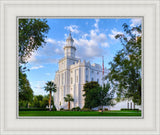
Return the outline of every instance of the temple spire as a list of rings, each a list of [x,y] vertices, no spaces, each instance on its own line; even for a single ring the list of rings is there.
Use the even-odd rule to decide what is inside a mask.
[[[73,45],[74,41],[71,35],[71,29],[68,37],[66,40],[66,45],[64,46],[65,56],[65,57],[69,57],[67,56],[75,58],[75,55],[76,47]]]

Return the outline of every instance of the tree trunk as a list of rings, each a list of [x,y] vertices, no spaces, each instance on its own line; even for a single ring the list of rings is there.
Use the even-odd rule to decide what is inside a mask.
[[[68,108],[70,111],[70,100],[68,103]]]
[[[49,105],[49,109],[51,112],[51,92],[50,90],[50,94]]]

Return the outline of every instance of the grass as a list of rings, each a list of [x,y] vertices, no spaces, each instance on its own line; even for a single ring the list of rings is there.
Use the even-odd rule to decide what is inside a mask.
[[[84,111],[20,111],[19,114],[19,116],[141,116],[141,111],[106,111],[102,113],[97,111],[86,111],[88,112]]]

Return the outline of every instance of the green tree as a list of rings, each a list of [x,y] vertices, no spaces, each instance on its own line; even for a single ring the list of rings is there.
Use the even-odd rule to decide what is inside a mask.
[[[37,95],[33,97],[33,107],[40,108],[41,108],[41,103],[43,99],[43,96],[41,95]]]
[[[111,90],[110,85],[109,83],[105,84],[104,83],[103,87],[100,87],[100,91],[97,92],[99,92],[98,96],[99,94],[99,98],[98,99],[100,100],[100,104],[98,104],[102,106],[102,113],[103,111],[103,106],[113,106],[114,105],[113,100],[114,95],[114,91]]]
[[[30,84],[27,78],[27,75],[21,71],[21,68],[19,68],[20,72],[19,73],[19,102],[24,105],[26,103],[29,108],[29,102],[32,102],[33,98],[33,91],[30,86]]]
[[[45,90],[46,91],[50,93],[49,104],[50,112],[51,110],[51,100],[52,92],[56,92],[57,91],[56,84],[52,81],[48,81],[46,84],[45,88],[44,86]]]
[[[48,103],[50,99],[50,95],[49,94],[44,96],[43,95],[43,99],[40,103],[40,107],[42,108],[46,108],[47,105],[48,107]],[[51,99],[51,103],[53,106],[52,110],[53,109],[55,111],[56,111],[56,107],[54,105],[54,101],[52,96]]]
[[[33,99],[33,107],[39,108],[40,106],[40,102],[38,100],[37,96],[34,96]]]
[[[30,84],[28,80],[27,79],[27,75],[25,74],[26,68],[27,67],[23,64],[27,63],[27,59],[31,56],[32,53],[45,43],[46,34],[48,33],[49,27],[47,24],[47,20],[45,19],[19,19],[19,47],[18,45],[19,51],[19,101],[20,105],[24,105],[27,102],[29,106],[29,102],[33,99],[33,92],[30,86]]]
[[[100,85],[97,83],[99,82],[93,81],[89,82],[87,82],[85,83],[83,88],[84,94],[83,96],[85,97],[85,103],[84,108],[89,108],[89,109],[99,106],[101,104],[99,99],[99,97],[100,99],[99,94],[101,90]]]
[[[26,63],[28,58],[32,55],[32,53],[36,50],[41,46],[47,42],[45,42],[46,34],[47,34],[49,30],[49,25],[48,27],[47,20],[45,19],[19,19],[19,62],[22,63]]]
[[[103,87],[98,84],[98,82],[92,81],[91,82],[87,82],[84,86],[84,90],[82,90],[86,93],[82,96],[85,96],[85,103],[84,107],[87,108],[91,109],[95,107],[102,106],[102,110],[103,110],[103,106],[112,105],[113,105],[112,98],[113,100],[114,93],[112,90],[111,92],[110,85],[108,82],[105,86],[105,83]]]
[[[48,106],[49,99],[49,95],[45,96],[44,96],[42,101],[40,105],[41,108],[46,108],[47,104]],[[51,104],[53,104],[52,100],[51,99]]]
[[[136,27],[130,28],[127,24],[123,24],[123,26],[125,34],[119,34],[115,36],[116,39],[120,39],[121,44],[123,45],[123,49],[118,52],[114,58],[112,62],[110,62],[111,68],[109,69],[110,71],[109,75],[107,76],[112,84],[113,89],[117,94],[117,96],[119,99],[124,98],[132,98],[133,102],[136,104],[140,105],[141,103],[141,25]]]
[[[73,102],[74,100],[70,94],[67,94],[66,97],[64,97],[65,102],[68,102],[68,108],[70,111],[70,102]]]

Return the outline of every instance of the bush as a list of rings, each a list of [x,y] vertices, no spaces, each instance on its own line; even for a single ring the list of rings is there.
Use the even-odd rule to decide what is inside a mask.
[[[133,109],[121,108],[121,111],[129,111],[134,110],[135,111],[139,111],[139,109]]]
[[[70,110],[74,111],[80,111],[82,109],[79,107],[75,107]]]
[[[64,108],[60,108],[60,111],[64,111]]]
[[[56,107],[55,106],[54,104],[52,110],[53,111],[57,111]]]
[[[92,111],[92,110],[88,108],[85,108],[81,109],[81,111]]]
[[[104,111],[108,111],[108,108],[105,108]]]
[[[50,109],[46,108],[19,108],[19,111],[48,111]]]

